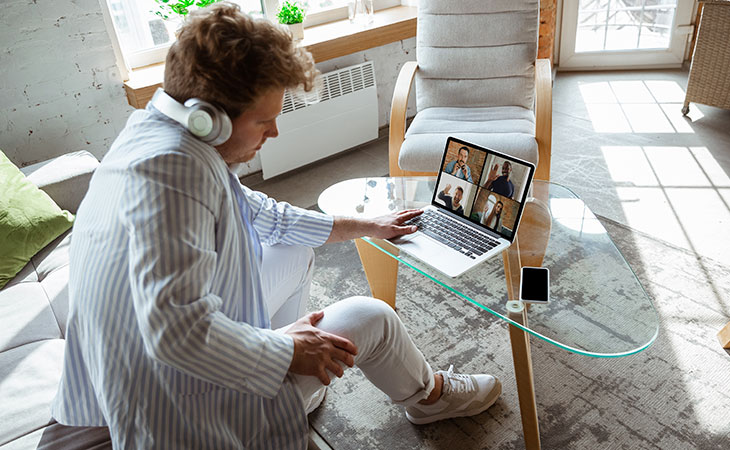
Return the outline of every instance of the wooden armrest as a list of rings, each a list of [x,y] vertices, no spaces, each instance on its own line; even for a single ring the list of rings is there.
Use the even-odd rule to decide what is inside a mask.
[[[550,177],[551,150],[552,128],[552,73],[551,64],[549,59],[536,59],[535,74],[536,96],[535,106],[536,126],[535,134],[538,145],[539,158],[537,170],[534,178],[549,181]]]
[[[418,66],[416,61],[409,61],[404,64],[399,73],[394,89],[391,107],[389,130],[389,166],[390,176],[404,176],[407,174],[398,166],[398,160],[401,146],[405,137],[406,110],[413,80]]]

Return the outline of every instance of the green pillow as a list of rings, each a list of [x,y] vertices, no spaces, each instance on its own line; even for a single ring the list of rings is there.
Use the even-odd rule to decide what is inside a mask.
[[[32,256],[72,226],[74,217],[70,212],[60,209],[50,197],[27,179],[17,167],[0,150],[0,290],[30,261]]]

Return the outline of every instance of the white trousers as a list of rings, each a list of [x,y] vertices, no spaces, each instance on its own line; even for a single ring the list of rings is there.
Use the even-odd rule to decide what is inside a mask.
[[[321,329],[348,339],[356,345],[358,352],[354,359],[355,363],[369,380],[397,404],[408,406],[427,398],[434,386],[432,369],[411,339],[402,323],[391,307],[384,302],[370,297],[349,297],[325,308],[323,318],[316,326]],[[283,332],[295,321],[305,314],[314,264],[314,253],[311,247],[276,245],[264,246],[262,271],[265,296],[273,329]],[[317,377],[292,374],[292,378],[299,389],[305,404],[313,407],[310,400],[324,386]],[[337,379],[332,373],[328,372],[332,381]]]

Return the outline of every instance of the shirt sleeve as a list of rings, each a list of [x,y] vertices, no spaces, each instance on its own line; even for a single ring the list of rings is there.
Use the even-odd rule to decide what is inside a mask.
[[[219,207],[220,187],[186,159],[187,155],[166,155],[132,167],[125,188],[128,193],[121,212],[129,238],[129,274],[136,318],[147,354],[158,361],[202,380],[242,392],[273,398],[278,392],[290,366],[294,348],[291,336],[233,321],[220,311],[224,299],[210,292],[211,281],[215,276],[217,258],[215,230]]]
[[[262,242],[268,245],[280,243],[291,245],[302,245],[312,247],[316,247],[324,244],[331,234],[334,218],[326,214],[293,206],[285,202],[278,202],[263,193],[249,189],[245,186],[241,185],[243,192],[252,214],[251,220]]]

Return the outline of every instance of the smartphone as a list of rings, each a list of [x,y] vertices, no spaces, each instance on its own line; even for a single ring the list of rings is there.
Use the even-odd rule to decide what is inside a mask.
[[[541,303],[545,304],[549,302],[550,298],[549,291],[549,269],[542,267],[522,267],[521,271],[520,294],[519,298],[522,302],[529,303]]]

